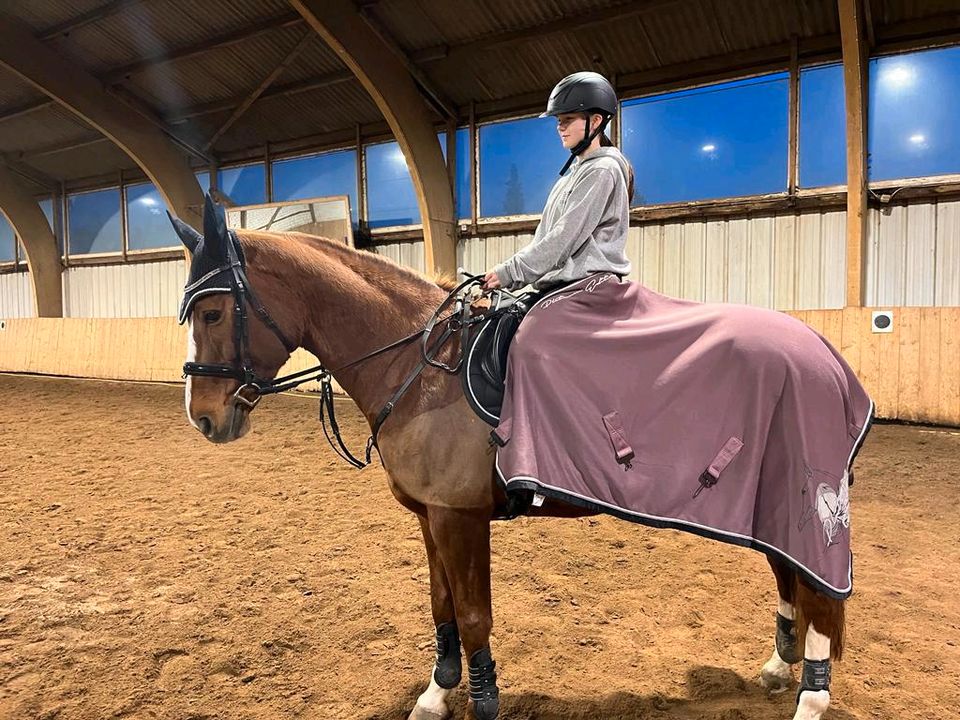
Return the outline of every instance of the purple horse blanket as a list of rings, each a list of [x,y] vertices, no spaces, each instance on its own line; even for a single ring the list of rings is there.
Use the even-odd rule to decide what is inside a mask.
[[[641,285],[604,272],[546,294],[527,312],[509,352],[504,405],[495,435],[499,443],[495,467],[507,490],[520,489],[656,527],[669,527],[752,548],[787,561],[817,589],[834,598],[845,599],[852,591],[849,504],[851,466],[872,421],[873,403],[844,359],[824,338],[798,320],[780,312],[735,304],[705,304],[663,296]]]

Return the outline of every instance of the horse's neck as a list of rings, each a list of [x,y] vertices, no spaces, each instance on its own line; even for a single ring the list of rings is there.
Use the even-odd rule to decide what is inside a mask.
[[[312,242],[305,250],[308,255],[316,254],[315,262],[298,262],[298,293],[304,301],[304,331],[301,345],[319,358],[328,369],[335,370],[423,328],[430,315],[443,298],[443,292],[434,284],[373,254]],[[416,363],[416,342],[362,362],[335,375],[336,380],[368,417],[376,416],[390,395]]]

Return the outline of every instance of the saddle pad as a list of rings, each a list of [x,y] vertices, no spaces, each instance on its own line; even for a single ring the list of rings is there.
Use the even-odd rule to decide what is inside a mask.
[[[852,590],[849,515],[850,468],[872,421],[873,403],[846,362],[826,340],[800,321],[780,312],[742,305],[700,303],[663,296],[639,284],[602,273],[543,296],[529,311],[514,339],[508,359],[506,397],[495,433],[497,474],[507,491],[522,489],[651,526],[675,528],[780,556],[806,577],[813,586],[831,597],[846,598]]]

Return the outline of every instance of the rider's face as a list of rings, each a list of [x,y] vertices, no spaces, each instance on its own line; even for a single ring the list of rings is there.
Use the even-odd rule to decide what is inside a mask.
[[[584,139],[586,123],[585,116],[581,113],[565,113],[557,116],[557,128],[558,134],[565,149],[570,150]],[[601,119],[600,115],[591,115],[591,128],[594,129],[599,126]]]

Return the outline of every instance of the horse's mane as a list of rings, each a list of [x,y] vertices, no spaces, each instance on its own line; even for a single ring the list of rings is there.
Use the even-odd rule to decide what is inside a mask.
[[[448,292],[456,287],[457,283],[456,277],[448,273],[425,274],[399,264],[390,258],[370,251],[353,249],[339,240],[297,232],[272,232],[243,230],[238,232],[238,236],[250,243],[252,247],[275,246],[275,236],[282,236],[293,241],[289,249],[295,254],[295,259],[306,265],[313,265],[316,259],[303,251],[303,246],[318,250],[328,255],[333,254],[349,266],[353,267],[358,259],[377,268],[394,273],[413,282],[426,283]]]

